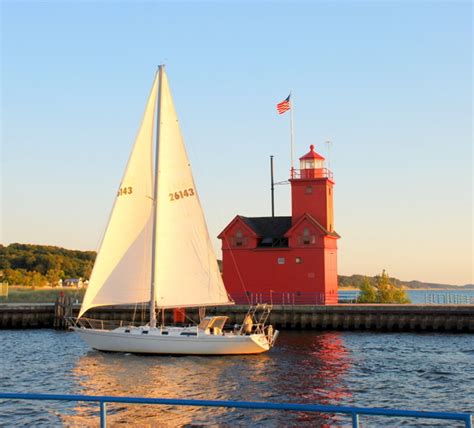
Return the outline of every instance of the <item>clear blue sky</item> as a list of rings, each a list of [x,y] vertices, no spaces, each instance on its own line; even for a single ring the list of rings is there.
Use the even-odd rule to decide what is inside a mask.
[[[157,64],[165,62],[209,227],[213,238],[237,214],[257,217],[270,214],[269,155],[275,155],[277,181],[288,179],[289,161],[288,115],[278,116],[274,106],[293,90],[294,100],[296,155],[301,157],[312,143],[325,156],[324,140],[332,140],[331,165],[336,178],[335,201],[335,225],[342,238],[339,242],[339,273],[375,274],[386,268],[390,275],[406,280],[414,279],[458,284],[473,283],[472,67],[472,6],[471,2],[410,1],[388,2],[223,2],[2,2],[1,6],[2,138],[1,242],[41,243],[80,249],[97,249],[145,104]],[[277,187],[277,215],[290,215],[289,187]]]

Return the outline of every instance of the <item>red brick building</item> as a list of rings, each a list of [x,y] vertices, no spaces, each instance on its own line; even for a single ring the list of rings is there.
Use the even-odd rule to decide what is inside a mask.
[[[297,304],[334,304],[338,302],[337,259],[337,240],[340,236],[334,231],[333,190],[334,183],[332,172],[325,168],[323,157],[314,151],[312,144],[308,153],[300,158],[300,170],[292,170],[290,179],[292,203],[292,217],[245,217],[238,214],[218,236],[222,241],[224,282],[228,292],[237,303],[259,303],[264,302],[278,304],[286,303]]]

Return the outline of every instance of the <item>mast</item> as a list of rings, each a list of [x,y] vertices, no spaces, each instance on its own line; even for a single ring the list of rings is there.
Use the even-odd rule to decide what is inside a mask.
[[[157,115],[156,138],[155,157],[154,180],[153,217],[152,246],[152,260],[151,279],[150,302],[149,310],[150,314],[150,327],[156,327],[156,313],[155,282],[156,276],[155,267],[156,245],[156,231],[157,209],[158,170],[159,160],[160,128],[160,121],[162,102],[162,78],[164,65],[159,65],[159,69],[158,71],[159,75],[157,103]]]

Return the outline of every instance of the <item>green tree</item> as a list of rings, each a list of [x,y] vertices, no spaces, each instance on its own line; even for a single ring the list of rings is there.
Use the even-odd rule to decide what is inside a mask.
[[[381,274],[375,277],[375,283],[372,285],[366,277],[360,286],[361,291],[358,302],[363,303],[396,303],[403,304],[410,303],[410,300],[407,295],[405,290],[400,286],[393,283],[384,269]]]
[[[89,261],[86,261],[83,267],[81,278],[82,277],[87,279],[91,277],[90,276],[92,272],[93,265],[93,261],[91,260],[87,260]]]
[[[393,293],[394,291],[394,287],[391,283],[388,275],[384,269],[381,275],[377,275],[375,278],[375,286],[377,289],[377,303],[396,303],[392,300],[394,299]]]
[[[33,288],[46,286],[48,283],[46,279],[41,273],[34,271],[30,273],[30,284]]]
[[[393,296],[395,304],[396,303],[404,304],[408,304],[412,302],[411,301],[407,294],[405,290],[400,286],[401,287],[395,287],[395,290]]]
[[[17,270],[13,269],[5,269],[4,272],[4,280],[8,282],[12,285],[26,285],[25,282],[26,282],[25,273],[27,271],[20,269]]]
[[[361,292],[358,298],[358,302],[361,303],[375,303],[377,299],[377,291],[375,287],[371,284],[370,284],[369,280],[366,276],[365,278],[361,284],[360,287]]]
[[[59,285],[58,284],[59,280],[63,278],[65,273],[61,270],[57,269],[49,269],[46,275],[46,278],[50,286],[54,287]]]

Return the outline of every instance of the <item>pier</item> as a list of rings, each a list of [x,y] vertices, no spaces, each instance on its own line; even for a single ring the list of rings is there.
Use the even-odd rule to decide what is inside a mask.
[[[316,305],[274,305],[269,320],[276,328],[284,330],[335,330],[346,331],[357,330],[378,331],[447,332],[474,333],[474,305],[406,305],[384,304],[341,304],[328,306]],[[66,314],[77,316],[79,309],[79,304],[73,304],[70,309],[64,307],[64,303],[27,303],[0,304],[0,329],[56,328],[63,329],[67,327],[62,317]],[[86,315],[90,318],[106,321],[115,320],[126,322],[135,321],[147,322],[148,316],[147,311],[140,306],[112,307],[94,308]],[[228,326],[241,323],[248,309],[245,304],[207,308],[206,314],[225,314],[229,317]],[[186,309],[186,315],[190,322],[199,320],[198,308]],[[173,323],[173,310],[165,311],[167,322]]]

